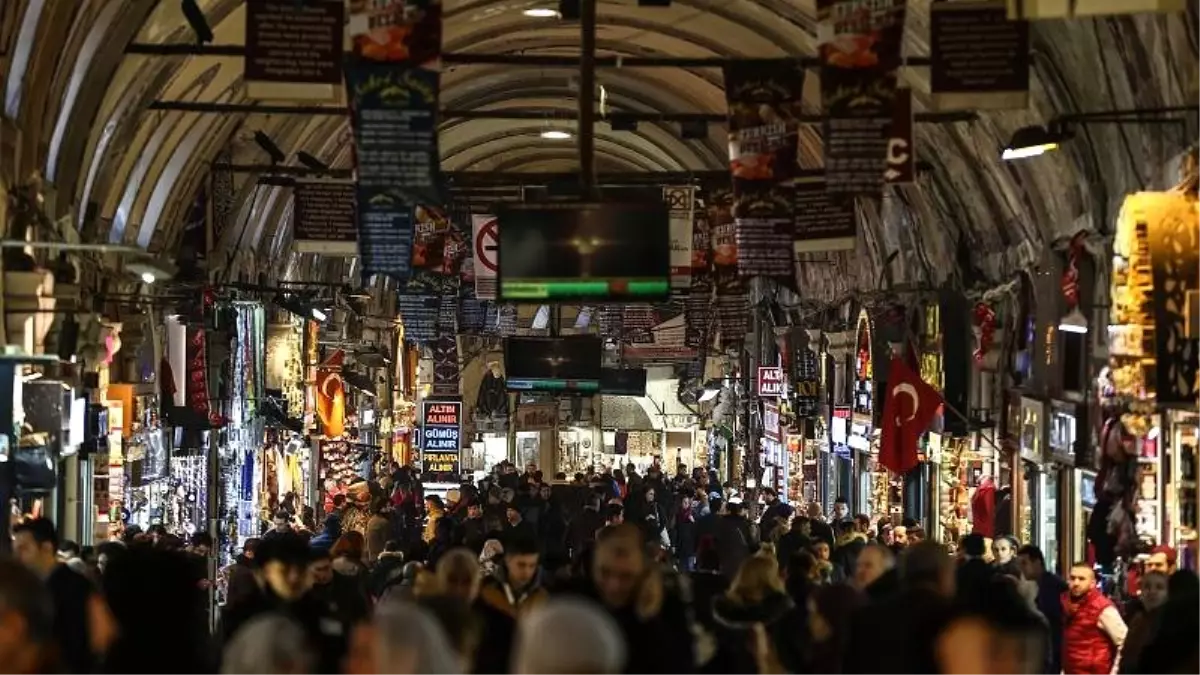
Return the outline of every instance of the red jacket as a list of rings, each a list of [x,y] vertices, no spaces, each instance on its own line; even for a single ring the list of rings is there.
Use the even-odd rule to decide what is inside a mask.
[[[1097,589],[1093,589],[1077,603],[1071,601],[1069,591],[1062,594],[1063,622],[1062,661],[1063,672],[1069,675],[1108,675],[1111,671],[1117,654],[1115,645],[1099,626],[1100,615],[1107,608],[1113,606],[1112,602]]]
[[[982,479],[971,500],[972,532],[992,539],[995,535],[995,525],[994,521],[996,488],[993,480],[990,476]]]

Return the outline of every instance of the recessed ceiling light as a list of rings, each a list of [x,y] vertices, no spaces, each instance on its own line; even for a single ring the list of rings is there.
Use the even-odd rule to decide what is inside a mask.
[[[566,140],[572,137],[570,133],[562,130],[549,129],[541,132],[541,138],[551,140]]]
[[[558,11],[554,9],[545,7],[527,8],[522,12],[524,16],[532,18],[557,18],[560,16]]]

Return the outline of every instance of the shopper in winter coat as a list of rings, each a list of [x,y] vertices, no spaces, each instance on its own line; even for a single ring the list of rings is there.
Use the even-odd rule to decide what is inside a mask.
[[[787,672],[800,672],[803,665],[805,626],[804,617],[786,592],[774,557],[756,555],[746,559],[737,573],[728,591],[713,600],[713,618],[720,628],[717,660],[723,672],[758,672],[758,663],[754,655],[747,647],[751,630],[756,623],[764,626],[770,638],[772,657]]]
[[[1061,596],[1063,611],[1062,666],[1065,673],[1104,675],[1112,672],[1118,663],[1127,632],[1126,624],[1114,604],[1097,589],[1095,572],[1087,563],[1079,563],[1072,566],[1068,583],[1068,591]]]
[[[1120,669],[1122,673],[1140,673],[1142,651],[1158,627],[1162,607],[1168,599],[1168,579],[1166,575],[1158,572],[1152,572],[1142,576],[1140,580],[1139,595],[1144,610],[1131,620],[1122,653]]]
[[[424,502],[426,511],[426,520],[422,537],[423,541],[428,544],[434,540],[437,529],[438,521],[444,517],[445,513],[445,507],[441,498],[437,495],[430,495],[425,498]]]

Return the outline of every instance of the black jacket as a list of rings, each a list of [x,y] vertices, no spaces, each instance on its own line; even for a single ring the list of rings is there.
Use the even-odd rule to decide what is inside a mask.
[[[734,601],[726,595],[717,595],[712,602],[712,616],[718,627],[718,654],[713,665],[720,664],[720,672],[745,673],[759,672],[756,660],[749,648],[751,638],[750,631],[754,624],[761,623],[766,627],[777,656],[787,672],[800,672],[804,665],[808,628],[804,614],[798,611],[792,599],[784,593],[773,593],[756,604],[744,604]]]
[[[844,673],[939,673],[934,651],[936,638],[948,619],[951,611],[951,602],[930,589],[915,587],[901,590],[858,609],[851,620],[849,645],[843,662]]]
[[[227,605],[222,614],[219,633],[223,643],[227,643],[243,625],[259,615],[275,612],[290,617],[300,625],[319,654],[318,672],[328,673],[341,672],[341,662],[346,650],[347,638],[346,629],[326,602],[322,601],[316,594],[310,592],[293,602],[287,602],[269,590],[260,590],[253,595],[235,605]]]

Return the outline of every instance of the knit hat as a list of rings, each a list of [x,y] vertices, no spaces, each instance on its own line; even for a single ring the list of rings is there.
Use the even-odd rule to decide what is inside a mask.
[[[513,655],[513,673],[623,673],[627,658],[627,650],[622,633],[610,615],[592,602],[579,598],[561,598],[551,600],[533,609],[519,625],[516,644]]]

